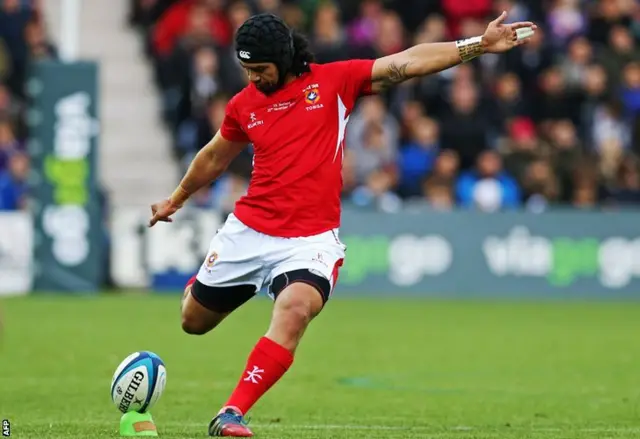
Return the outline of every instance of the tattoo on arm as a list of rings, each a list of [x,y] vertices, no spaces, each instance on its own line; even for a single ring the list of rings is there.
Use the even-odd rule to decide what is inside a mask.
[[[408,62],[398,65],[394,62],[391,62],[387,68],[384,77],[380,79],[380,84],[383,89],[386,89],[410,79],[410,75],[406,72],[410,63]]]

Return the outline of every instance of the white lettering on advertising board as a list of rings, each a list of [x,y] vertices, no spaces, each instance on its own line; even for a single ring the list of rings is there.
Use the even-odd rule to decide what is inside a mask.
[[[0,295],[18,295],[28,293],[32,286],[33,264],[33,229],[32,220],[29,214],[24,212],[1,212],[0,217],[0,280]]]
[[[195,211],[181,210],[174,218],[174,223],[159,223],[151,229],[147,227],[149,216],[147,210],[119,208],[113,212],[111,230],[112,237],[111,258],[111,274],[114,281],[118,286],[128,288],[147,288],[150,284],[150,277],[156,274],[161,274],[171,271],[177,271],[183,273],[196,273],[207,253],[209,244],[220,225],[220,215],[213,211]]]

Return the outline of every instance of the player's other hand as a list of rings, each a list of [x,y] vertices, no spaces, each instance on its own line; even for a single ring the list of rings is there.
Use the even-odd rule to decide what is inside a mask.
[[[537,27],[533,22],[519,22],[508,24],[503,23],[507,17],[507,12],[505,11],[497,18],[489,24],[483,35],[482,42],[486,53],[501,53],[526,43],[530,40],[530,37],[518,40],[517,33],[518,29],[530,28],[535,31]]]
[[[175,205],[168,200],[164,200],[157,203],[151,205],[151,209],[152,213],[152,217],[149,222],[149,227],[153,227],[157,222],[173,222],[171,215],[175,214],[179,209],[179,207]]]

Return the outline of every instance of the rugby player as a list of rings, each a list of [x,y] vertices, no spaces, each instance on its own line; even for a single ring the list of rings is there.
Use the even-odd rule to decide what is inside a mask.
[[[485,53],[501,53],[525,43],[536,27],[532,22],[506,23],[506,11],[489,24],[482,36],[457,41],[416,45],[402,52],[375,60],[353,60],[317,65],[304,37],[290,29],[279,17],[269,14],[252,15],[239,29],[235,39],[236,54],[250,80],[250,84],[229,101],[222,126],[210,142],[199,151],[179,185],[169,198],[152,205],[151,227],[158,222],[169,222],[191,195],[220,176],[235,157],[251,142],[254,148],[254,166],[247,194],[237,201],[234,211],[211,241],[208,256],[185,290],[182,306],[182,327],[188,334],[206,334],[264,287],[274,302],[270,327],[249,355],[245,369],[229,399],[209,424],[209,436],[253,437],[244,417],[250,409],[291,367],[296,349],[310,321],[320,313],[333,291],[345,256],[345,247],[339,240],[341,176],[346,125],[358,99],[412,78],[432,74],[471,60]]]

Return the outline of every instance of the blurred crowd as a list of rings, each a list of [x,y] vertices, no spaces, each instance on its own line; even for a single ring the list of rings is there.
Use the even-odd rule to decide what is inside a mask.
[[[0,210],[20,210],[26,208],[27,180],[29,169],[29,157],[26,151],[27,132],[25,122],[27,105],[24,90],[25,81],[30,61],[34,59],[54,58],[57,56],[55,47],[48,40],[42,12],[41,0],[0,0]]]
[[[640,203],[640,178],[638,156],[640,152],[640,2],[633,0],[334,0],[131,0],[129,24],[140,31],[163,104],[163,118],[173,135],[175,157],[184,167],[220,126],[227,100],[246,85],[246,78],[233,53],[233,35],[241,23],[252,14],[264,10],[278,13],[293,27],[307,34],[319,63],[355,58],[373,58],[395,53],[415,44],[450,40],[482,34],[487,23],[506,9],[510,21],[533,20],[540,26],[530,44],[502,55],[485,55],[471,62],[429,77],[411,80],[384,95],[363,99],[349,121],[344,171],[345,199],[356,204],[394,210],[413,200],[427,203],[434,208],[471,207],[485,211],[523,208],[540,212],[549,206],[562,205],[581,208],[612,207]],[[223,179],[198,194],[194,201],[198,206],[228,209],[245,190],[251,171],[251,148],[236,160]]]

